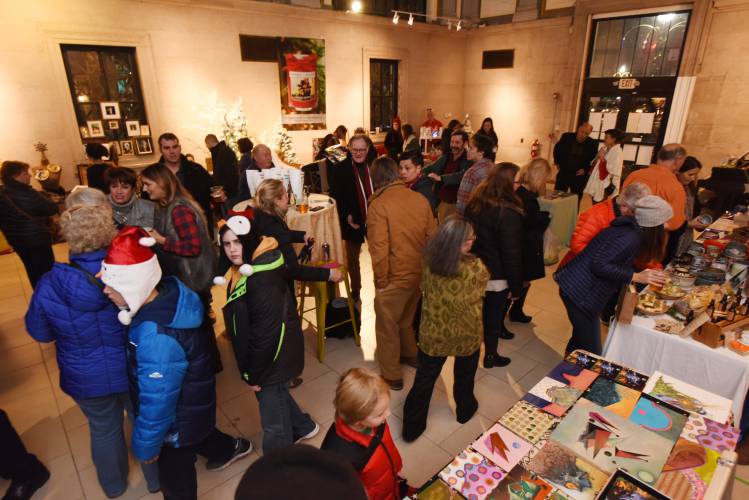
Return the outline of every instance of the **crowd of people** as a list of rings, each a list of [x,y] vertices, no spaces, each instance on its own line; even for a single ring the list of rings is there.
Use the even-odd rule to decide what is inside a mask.
[[[230,207],[251,197],[244,170],[273,168],[271,149],[243,138],[238,143],[240,158],[212,133],[204,138],[213,161],[213,175],[183,155],[178,137],[166,132],[157,139],[162,158],[137,175],[128,167],[101,166],[105,151],[90,145],[89,188],[78,188],[67,196],[60,223],[70,254],[68,263],[54,263],[47,220],[58,207],[30,186],[29,166],[20,162],[3,162],[0,227],[23,261],[34,291],[26,318],[26,329],[35,340],[56,343],[61,389],[75,400],[89,422],[92,456],[101,488],[110,499],[125,493],[129,465],[123,427],[125,413],[133,425],[132,452],[141,463],[148,490],[170,499],[197,498],[196,455],[205,456],[208,470],[220,470],[253,451],[252,442],[217,429],[215,376],[223,367],[213,326],[211,287],[225,284],[224,320],[240,376],[259,402],[265,459],[249,470],[236,495],[253,490],[247,480],[286,452],[306,456],[295,444],[316,436],[321,427],[297,405],[290,390],[302,382],[304,343],[295,297],[295,280],[339,283],[345,277],[338,268],[300,265],[293,244],[305,242],[305,234],[288,228],[289,194],[280,180],[263,180],[247,210],[236,212]],[[522,166],[497,160],[500,142],[489,117],[472,137],[456,119],[444,128],[431,112],[422,126],[443,130],[434,144],[443,153],[427,166],[412,127],[396,118],[385,142],[387,154],[377,158],[372,140],[359,130],[348,139],[343,125],[324,139],[320,149],[342,144],[347,159],[328,166],[329,193],[336,202],[353,298],[361,308],[361,250],[366,241],[373,270],[377,373],[357,367],[340,376],[334,399],[336,418],[323,440],[319,466],[338,459],[352,465],[369,499],[394,499],[414,490],[399,474],[403,464],[388,427],[390,391],[404,390],[403,364],[417,369],[403,409],[403,440],[416,441],[425,430],[434,385],[448,357],[454,357],[454,393],[457,422],[466,423],[478,410],[473,381],[480,361],[487,370],[512,363],[501,343],[515,337],[510,325],[533,321],[523,308],[532,282],[546,276],[542,242],[551,218],[537,202],[555,175],[550,162],[539,157]],[[606,130],[603,148],[589,137],[592,127],[583,122],[574,133],[564,134],[555,147],[556,189],[589,194],[597,204],[581,214],[568,253],[553,274],[573,328],[567,351],[580,348],[601,354],[600,322],[609,319],[620,287],[631,282],[663,284],[662,266],[691,239],[691,229],[700,227],[693,217],[694,183],[701,164],[676,143],[661,147],[655,164],[622,178],[621,130]],[[50,475],[17,441],[18,462],[31,464],[25,474],[13,475],[14,498],[28,498]],[[215,210],[216,186],[222,186],[220,211]],[[3,412],[2,432],[13,430]]]

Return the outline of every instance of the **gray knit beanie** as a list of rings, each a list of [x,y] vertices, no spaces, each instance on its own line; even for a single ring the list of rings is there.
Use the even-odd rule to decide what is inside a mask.
[[[673,217],[673,211],[670,205],[664,200],[658,196],[652,195],[641,197],[635,204],[634,211],[636,220],[639,226],[644,227],[655,227],[663,224]]]

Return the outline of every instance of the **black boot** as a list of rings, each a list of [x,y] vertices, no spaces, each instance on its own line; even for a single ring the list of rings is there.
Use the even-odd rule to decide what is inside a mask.
[[[514,338],[515,334],[505,328],[503,328],[503,329],[499,334],[499,338],[505,340],[510,340]]]
[[[489,369],[495,367],[502,367],[506,366],[510,364],[511,360],[510,358],[501,356],[496,351],[492,354],[485,354],[483,364],[484,368]]]
[[[523,310],[524,304],[529,290],[529,286],[523,288],[523,290],[520,295],[512,304],[509,311],[509,317],[510,321],[514,322],[523,323],[527,323],[531,322],[532,318],[524,313]]]

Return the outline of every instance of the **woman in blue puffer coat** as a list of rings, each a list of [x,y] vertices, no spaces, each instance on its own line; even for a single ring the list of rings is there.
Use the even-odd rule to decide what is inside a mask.
[[[91,441],[91,451],[99,482],[105,494],[111,498],[119,496],[128,488],[128,454],[123,431],[124,410],[131,410],[126,362],[127,330],[117,319],[118,309],[102,292],[103,285],[95,276],[99,271],[109,245],[116,232],[112,219],[111,208],[105,195],[96,189],[85,188],[71,193],[66,200],[66,210],[61,217],[61,229],[70,249],[70,264],[55,263],[52,269],[42,277],[34,291],[25,319],[27,332],[38,342],[55,342],[62,390],[74,399],[88,419]],[[156,465],[143,465],[143,471],[150,492],[159,491],[158,471]]]

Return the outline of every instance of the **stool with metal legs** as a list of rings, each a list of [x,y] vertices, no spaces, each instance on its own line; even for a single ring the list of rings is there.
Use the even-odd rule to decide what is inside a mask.
[[[299,316],[302,317],[304,313],[312,310],[312,308],[305,310],[304,307],[307,285],[311,290],[315,300],[317,339],[317,345],[318,361],[323,362],[325,354],[325,343],[326,337],[325,332],[331,329],[344,324],[351,323],[353,330],[356,346],[360,345],[359,325],[357,323],[347,270],[345,266],[335,262],[322,264],[321,263],[320,267],[339,269],[342,274],[345,287],[347,303],[349,312],[349,318],[343,321],[330,325],[326,325],[326,308],[331,296],[332,288],[335,284],[328,282],[300,282],[301,287],[299,309]]]

